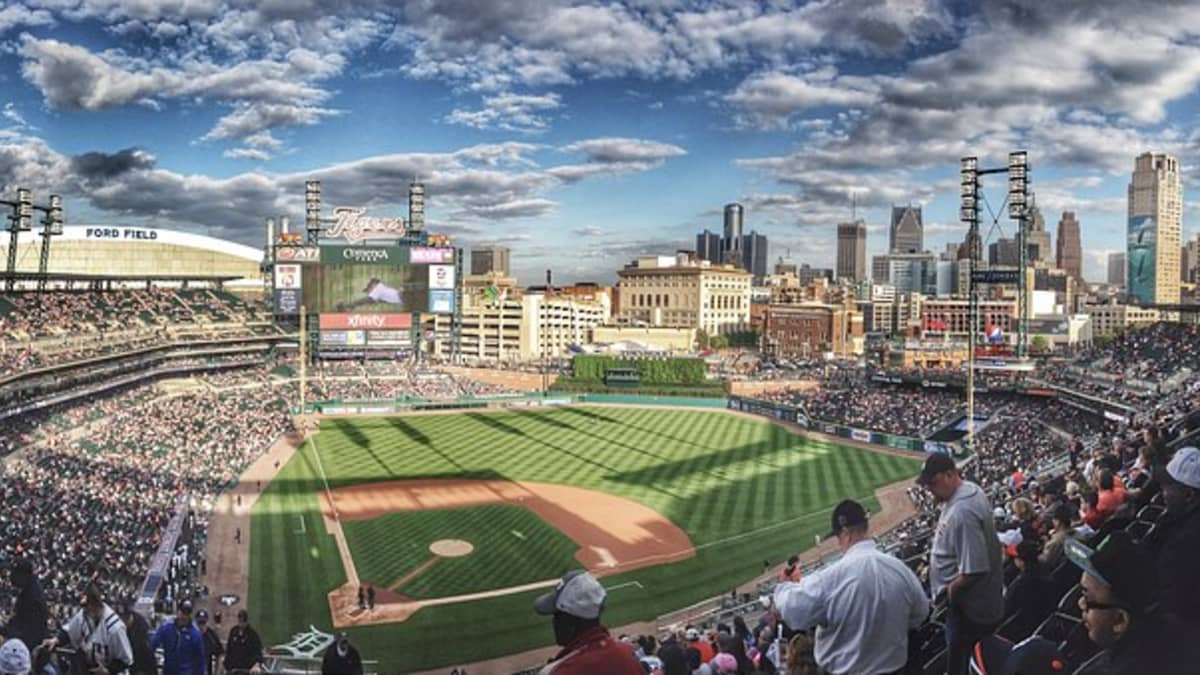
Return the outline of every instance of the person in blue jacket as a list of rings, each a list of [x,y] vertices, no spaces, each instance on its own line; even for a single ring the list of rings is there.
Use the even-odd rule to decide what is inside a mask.
[[[151,640],[151,649],[162,648],[164,657],[162,671],[163,675],[207,675],[203,636],[192,621],[192,603],[188,600],[184,600],[179,603],[175,620],[166,622],[157,630]]]

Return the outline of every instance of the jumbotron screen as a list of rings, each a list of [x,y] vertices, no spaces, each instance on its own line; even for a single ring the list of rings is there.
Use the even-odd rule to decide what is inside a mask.
[[[309,311],[320,313],[368,313],[401,314],[429,312],[438,313],[453,312],[454,282],[453,249],[425,247],[322,245],[320,253],[320,264],[305,265],[303,271],[303,300]]]

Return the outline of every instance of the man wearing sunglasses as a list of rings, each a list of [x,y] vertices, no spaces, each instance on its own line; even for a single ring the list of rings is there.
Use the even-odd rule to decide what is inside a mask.
[[[1197,641],[1175,618],[1160,611],[1157,602],[1157,581],[1154,561],[1144,548],[1134,543],[1127,533],[1119,531],[1110,535],[1093,551],[1078,541],[1067,541],[1067,556],[1083,570],[1079,603],[1082,620],[1090,639],[1103,650],[1076,671],[1076,675],[1109,675],[1151,673],[1166,675],[1195,673],[1200,657]]]

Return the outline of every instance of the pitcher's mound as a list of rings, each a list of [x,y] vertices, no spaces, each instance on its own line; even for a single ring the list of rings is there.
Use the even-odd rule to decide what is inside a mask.
[[[463,557],[473,552],[474,548],[471,543],[463,540],[452,539],[435,541],[430,545],[429,549],[434,555],[445,558]]]

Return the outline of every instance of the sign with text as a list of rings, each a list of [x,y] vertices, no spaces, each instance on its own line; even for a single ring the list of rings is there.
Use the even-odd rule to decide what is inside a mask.
[[[300,293],[299,289],[276,289],[274,293],[274,312],[278,315],[298,315],[300,312]]]
[[[410,329],[412,325],[412,316],[408,314],[366,314],[346,313],[344,314],[321,314],[319,320],[320,330],[337,330],[341,329],[362,330],[387,330]]]
[[[454,249],[450,248],[418,247],[412,247],[410,255],[410,262],[414,264],[431,264],[452,263],[454,259]]]
[[[455,310],[455,296],[453,290],[431,290],[429,293],[429,312],[437,314],[452,314]]]
[[[281,261],[306,262],[317,262],[320,258],[319,249],[316,247],[280,247],[276,249],[276,260]]]
[[[334,209],[335,223],[324,231],[324,236],[333,239],[343,239],[349,242],[359,242],[367,239],[390,238],[397,239],[404,236],[407,230],[405,221],[401,218],[388,218],[366,217],[366,208],[344,207],[338,207]]]
[[[277,264],[274,269],[275,286],[276,290],[285,289],[299,290],[301,287],[301,266],[297,264]]]
[[[373,330],[367,332],[367,344],[371,346],[407,346],[411,344],[411,335],[410,331],[404,330]]]
[[[976,283],[991,284],[1004,284],[1011,285],[1019,283],[1019,274],[1018,270],[1010,270],[989,269],[985,270],[971,271],[971,280]]]
[[[320,262],[330,264],[400,265],[406,264],[408,261],[404,259],[403,251],[400,247],[368,246],[324,245],[320,247]]]
[[[455,267],[452,265],[429,265],[429,289],[446,289],[453,290],[455,285]]]

